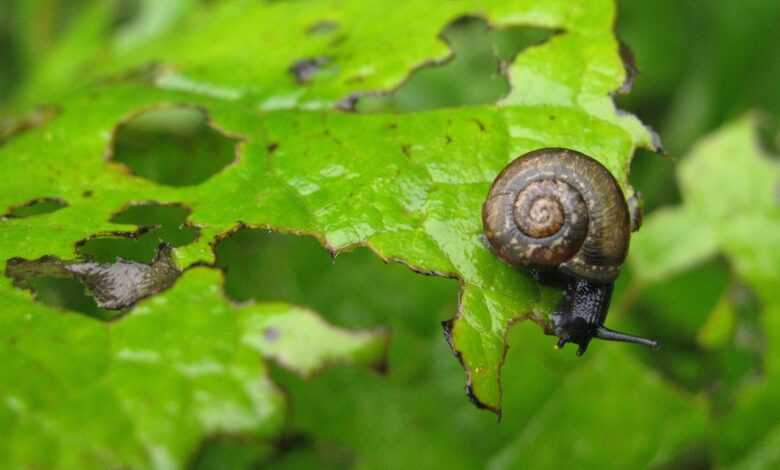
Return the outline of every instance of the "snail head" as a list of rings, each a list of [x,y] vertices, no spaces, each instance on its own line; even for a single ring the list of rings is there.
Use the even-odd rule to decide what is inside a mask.
[[[582,317],[558,316],[554,330],[555,334],[559,338],[555,347],[559,349],[569,342],[578,345],[577,356],[581,356],[587,349],[592,338],[596,336],[595,331],[596,329]]]
[[[615,331],[602,326],[593,328],[583,318],[576,318],[564,325],[556,326],[555,333],[559,338],[556,344],[556,348],[560,349],[567,343],[573,343],[578,345],[577,356],[583,355],[586,351],[591,340],[594,338],[610,341],[622,342],[645,345],[653,349],[658,349],[660,345],[656,340],[645,338]]]
[[[612,330],[603,326],[594,329],[588,327],[587,323],[581,318],[576,318],[566,326],[561,328],[556,327],[555,334],[558,338],[558,343],[554,346],[559,349],[568,343],[573,343],[577,345],[577,356],[581,356],[588,350],[588,346],[593,338],[602,339],[608,341],[616,341],[627,343],[641,344],[649,347],[653,349],[658,349],[660,344],[655,340],[627,334]]]
[[[612,283],[595,283],[581,279],[573,278],[566,289],[564,297],[558,305],[552,317],[554,334],[558,337],[557,348],[563,347],[567,343],[573,343],[578,345],[577,355],[581,356],[586,351],[591,340],[595,338],[604,340],[631,343],[644,345],[655,349],[660,346],[657,341],[612,330],[603,325],[609,305],[612,291]]]

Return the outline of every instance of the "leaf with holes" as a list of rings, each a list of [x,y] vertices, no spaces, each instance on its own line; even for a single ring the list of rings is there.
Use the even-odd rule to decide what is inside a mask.
[[[702,439],[706,417],[704,402],[670,386],[638,361],[630,348],[607,348],[580,358],[554,350],[535,325],[526,322],[510,330],[507,341],[510,347],[502,375],[506,390],[501,422],[488,413],[478,413],[463,396],[458,363],[452,360],[437,323],[430,320],[448,317],[454,307],[456,282],[440,278],[416,276],[400,265],[385,266],[364,247],[339,256],[335,265],[314,239],[247,228],[237,231],[217,245],[217,265],[227,267],[225,286],[227,294],[239,299],[264,299],[279,296],[316,306],[337,323],[359,327],[380,323],[389,325],[393,332],[388,375],[380,376],[355,368],[329,369],[310,381],[290,373],[274,375],[292,399],[293,409],[288,435],[295,436],[286,452],[278,453],[267,465],[272,468],[386,468],[408,467],[466,469],[485,467],[487,461],[498,467],[516,467],[518,458],[535,463],[534,467],[553,468],[576,464],[580,468],[602,468],[607,457],[615,468],[643,468],[675,461],[682,450]],[[229,444],[251,450],[238,439],[226,439],[217,448]],[[611,439],[609,448],[602,445],[605,432],[622,437]],[[392,442],[393,452],[387,453],[387,442]]]
[[[0,447],[3,464],[10,469],[31,466],[45,468],[180,467],[204,438],[217,434],[238,434],[271,439],[280,433],[284,420],[283,397],[267,376],[267,364],[258,359],[259,355],[306,376],[327,364],[338,363],[382,367],[387,337],[381,332],[349,332],[330,327],[309,311],[284,304],[234,306],[221,294],[219,274],[201,267],[185,272],[172,289],[139,303],[130,315],[114,323],[103,323],[77,315],[63,315],[43,305],[31,304],[24,292],[6,292],[2,299],[4,340],[2,344],[4,361],[2,380],[5,405],[0,420],[7,435]]]
[[[227,351],[253,351],[308,372],[331,359],[366,364],[378,360],[380,338],[344,333],[336,344],[321,344],[320,324],[310,317],[294,317],[294,306],[233,307],[214,292],[220,282],[207,267],[216,262],[213,246],[244,226],[315,236],[333,255],[362,244],[385,260],[402,263],[421,273],[457,278],[461,286],[459,309],[448,326],[449,342],[466,369],[469,394],[476,404],[499,413],[501,404],[500,372],[506,348],[505,336],[510,323],[530,318],[547,328],[555,291],[544,290],[525,273],[507,266],[490,253],[483,241],[480,209],[491,181],[512,158],[535,148],[553,146],[573,148],[598,158],[626,190],[630,157],[637,146],[654,147],[654,136],[634,117],[616,110],[610,96],[631,81],[612,30],[616,7],[610,0],[590,0],[585,7],[569,1],[402,3],[389,8],[380,3],[311,1],[304,10],[294,2],[237,1],[212,3],[169,18],[167,26],[129,40],[106,41],[84,56],[72,56],[83,85],[73,92],[53,74],[34,77],[18,102],[50,92],[57,105],[56,116],[11,135],[0,149],[0,168],[6,177],[0,199],[5,215],[0,232],[0,255],[7,261],[0,291],[9,304],[3,343],[11,352],[23,339],[38,345],[52,339],[66,341],[112,380],[92,379],[119,404],[126,430],[148,424],[158,435],[138,435],[106,460],[179,467],[200,438],[223,429],[254,429],[259,435],[281,410],[273,392],[257,388],[259,372],[238,371],[226,388],[206,378],[203,393],[192,383],[216,370],[223,374],[237,357],[220,355],[191,367],[176,367],[190,349],[211,348],[211,335],[224,337]],[[497,43],[485,47],[494,91],[472,94],[456,87],[450,100],[435,98],[417,107],[407,104],[405,86],[425,87],[448,81],[422,66],[464,74],[474,63],[456,58],[465,41],[454,36],[461,26],[484,32]],[[129,274],[152,284],[124,302],[100,305],[124,309],[109,315],[88,296],[71,299],[72,309],[96,318],[57,314],[45,299],[56,305],[56,282],[82,280],[93,294],[123,284]],[[51,448],[64,446],[38,418],[53,406],[20,381],[4,420],[33,446],[39,439]],[[110,330],[112,350],[122,345],[117,332],[136,327],[128,361],[144,363],[173,355],[170,375],[149,383],[155,400],[142,401],[140,372],[113,371],[115,357],[98,348]],[[50,364],[65,390],[97,407],[79,392],[85,370],[55,351],[35,349],[35,363]],[[228,424],[200,411],[189,401],[200,399],[233,411],[242,393],[269,405],[242,418],[235,412]],[[177,433],[153,416],[163,404],[180,413],[188,433]],[[265,332],[263,311],[283,309],[295,320]],[[85,439],[68,446],[67,458],[102,458]],[[303,361],[300,344],[272,340],[298,334],[317,353]],[[23,207],[39,205],[39,201],[57,201],[57,209],[13,217]],[[207,323],[218,310],[233,319],[248,315],[257,321]],[[85,405],[61,418],[63,423],[96,413]],[[163,261],[165,276],[148,275],[160,267],[160,242],[172,255]],[[107,423],[96,423],[84,436],[95,434],[109,440]],[[113,19],[97,7],[84,22]],[[191,329],[179,335],[177,321],[192,321]],[[12,273],[23,265],[28,276],[20,283]],[[122,316],[106,326],[94,320]],[[33,457],[22,451],[17,462]],[[448,61],[447,43],[456,55]]]

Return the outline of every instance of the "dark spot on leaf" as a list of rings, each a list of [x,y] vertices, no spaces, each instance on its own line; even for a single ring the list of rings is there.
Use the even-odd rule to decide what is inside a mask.
[[[10,207],[6,213],[1,218],[24,218],[37,216],[51,213],[66,207],[68,205],[64,200],[57,198],[39,198],[14,206]]]
[[[361,94],[353,94],[339,100],[335,105],[335,108],[342,111],[351,112],[357,112],[357,104],[361,97]]]
[[[553,121],[557,118],[553,115],[549,115],[549,120]]]
[[[113,160],[127,166],[134,174],[160,184],[175,186],[188,186],[202,183],[236,160],[238,139],[219,130],[210,121],[206,112],[196,108],[180,106],[155,109],[143,112],[118,125],[115,131],[110,155]]]
[[[118,232],[107,234],[99,234],[87,240],[82,241],[77,244],[78,253],[90,260],[109,264],[119,258],[145,263],[153,261],[159,244],[164,243],[173,247],[180,247],[194,242],[199,237],[199,229],[186,222],[191,210],[180,204],[171,203],[163,204],[155,202],[131,203],[111,217],[110,222],[117,224],[134,225],[140,227],[134,232]]]
[[[485,132],[486,131],[486,127],[482,121],[476,118],[472,120],[476,123],[476,124],[481,132]]]
[[[272,327],[267,327],[263,332],[264,336],[267,340],[272,342],[277,340],[279,338],[280,334],[280,333],[277,329]]]
[[[299,84],[306,84],[326,65],[332,60],[326,56],[320,56],[318,57],[308,58],[299,60],[289,67],[289,71],[294,77]]]
[[[93,191],[89,190],[87,190],[83,192],[82,195],[83,198],[91,198],[93,195],[94,194]]]
[[[307,28],[306,33],[312,35],[319,35],[328,34],[333,32],[338,29],[339,25],[337,22],[329,20],[323,20],[313,24]]]
[[[452,143],[453,142],[453,138],[448,134],[446,135],[445,136],[445,143],[448,144]]]
[[[407,78],[395,89],[387,91],[376,91],[352,94],[341,101],[339,109],[356,110],[361,112],[388,111],[407,112],[459,106],[495,103],[510,92],[510,86],[506,71],[508,65],[520,51],[543,42],[562,31],[555,29],[522,26],[494,29],[482,18],[468,16],[457,19],[444,28],[440,36],[451,48],[451,55],[442,60],[428,60],[413,69]]]
[[[267,150],[269,154],[269,155],[274,153],[277,149],[279,145],[277,142],[273,142],[267,145]]]
[[[60,109],[52,105],[42,105],[33,110],[17,116],[6,117],[0,119],[0,147],[12,138],[25,132],[45,124],[52,120],[60,113]]]
[[[5,274],[13,280],[14,286],[36,292],[36,300],[106,320],[114,317],[95,308],[77,295],[78,288],[72,281],[77,280],[91,297],[99,309],[120,310],[128,308],[141,299],[148,297],[170,287],[181,273],[174,266],[171,256],[171,248],[166,245],[161,245],[154,260],[147,264],[123,260],[119,260],[114,263],[104,263],[73,261],[64,261],[58,258],[49,256],[34,260],[15,258],[8,260]]]
[[[411,157],[411,145],[409,144],[403,144],[401,147],[403,154],[408,157]]]

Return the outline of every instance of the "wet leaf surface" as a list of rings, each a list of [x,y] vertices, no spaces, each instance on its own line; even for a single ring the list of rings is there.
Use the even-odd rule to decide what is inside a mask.
[[[365,245],[383,260],[402,264],[417,272],[458,279],[460,304],[448,312],[415,310],[416,321],[435,328],[441,350],[447,352],[437,323],[454,315],[448,337],[465,369],[470,396],[479,405],[500,413],[502,397],[500,375],[509,324],[529,318],[545,326],[557,292],[542,289],[525,273],[506,266],[488,251],[483,240],[480,212],[489,185],[501,169],[519,154],[541,147],[566,146],[598,158],[628,190],[628,169],[635,148],[655,146],[654,135],[632,116],[616,110],[609,95],[622,87],[627,77],[613,32],[615,5],[609,0],[592,0],[585,8],[564,0],[548,2],[453,2],[430,7],[412,2],[379,9],[373,2],[310,2],[304,10],[293,2],[216,2],[199,10],[186,2],[172,2],[178,10],[146,29],[120,28],[128,34],[115,42],[97,41],[111,12],[94,5],[72,19],[80,29],[65,30],[45,67],[36,70],[19,95],[18,103],[50,97],[61,107],[57,118],[10,138],[0,149],[0,169],[8,178],[0,194],[0,208],[46,196],[68,201],[68,206],[41,216],[0,220],[1,258],[80,260],[75,274],[89,280],[122,250],[94,245],[121,232],[148,238],[127,250],[142,254],[164,242],[173,244],[171,269],[184,272],[171,288],[139,302],[121,319],[107,324],[37,303],[5,277],[0,282],[4,326],[0,343],[9,352],[7,406],[0,415],[12,437],[0,446],[10,463],[71,466],[181,467],[206,438],[222,432],[269,439],[279,434],[285,412],[282,399],[268,378],[259,355],[306,376],[333,362],[375,366],[383,364],[386,337],[376,331],[349,333],[329,327],[310,313],[287,303],[232,304],[222,292],[218,274],[202,266],[220,260],[213,247],[243,226],[311,235],[333,255]],[[417,66],[446,58],[450,52],[438,34],[460,17],[477,15],[497,31],[525,26],[559,33],[514,55],[499,49],[510,87],[498,102],[469,106],[467,100],[421,113],[346,113],[337,108],[348,97],[396,89]],[[201,109],[214,142],[196,145],[188,155],[199,161],[229,149],[238,155],[188,179],[175,132],[193,123],[178,115],[144,125],[166,130],[162,137],[139,125],[127,132],[134,117],[173,109]],[[171,223],[116,216],[118,210],[143,203],[184,208],[187,217]],[[626,448],[626,464],[661,461],[697,432],[658,444],[667,452],[650,458]],[[61,431],[96,412],[102,416],[80,435],[63,437]],[[47,373],[11,384],[11,377],[28,367],[45,368]],[[462,400],[462,374],[449,374],[446,389]],[[664,383],[644,378],[642,390],[672,393]],[[613,354],[617,367],[642,368],[622,352]],[[120,155],[151,156],[157,157],[135,167]],[[172,238],[188,227],[200,233],[173,243]],[[697,410],[678,419],[695,429]],[[511,393],[524,394],[534,385],[517,382]],[[318,69],[299,77],[301,60]],[[150,259],[141,256],[124,264],[137,268]],[[133,435],[119,446],[109,447],[119,434]],[[74,69],[85,86],[71,90]],[[674,415],[677,397],[659,416]],[[178,159],[179,166],[156,166],[166,159]],[[343,286],[340,296],[355,294]]]
[[[12,183],[8,189],[17,198],[53,189],[47,178],[52,170],[72,175],[70,186],[57,188],[58,197],[74,201],[70,206],[45,218],[6,220],[0,244],[11,256],[72,256],[72,242],[127,227],[109,223],[113,210],[139,198],[180,203],[193,209],[189,221],[202,229],[199,240],[175,252],[182,266],[211,259],[209,243],[215,235],[241,223],[316,234],[332,252],[357,244],[368,244],[383,258],[403,262],[417,270],[459,277],[463,282],[461,317],[453,326],[453,344],[461,352],[479,401],[496,410],[499,405],[498,373],[503,353],[503,333],[511,320],[534,313],[540,290],[525,274],[503,265],[484,247],[479,213],[490,181],[513,156],[540,145],[511,136],[517,120],[529,118],[523,133],[543,125],[546,145],[563,145],[606,157],[603,162],[616,172],[633,147],[631,136],[612,124],[602,123],[598,132],[615,135],[611,150],[570,133],[569,125],[583,117],[580,111],[557,107],[554,121],[545,116],[535,125],[537,109],[467,108],[411,115],[404,120],[392,115],[350,115],[345,113],[278,111],[257,118],[254,111],[244,112],[227,103],[193,95],[178,95],[134,85],[122,85],[93,91],[88,98],[74,98],[73,108],[88,105],[101,118],[87,123],[83,117],[65,113],[48,129],[52,136],[63,135],[52,146],[76,146],[52,166],[25,171],[27,182]],[[253,136],[243,147],[240,161],[192,189],[168,189],[128,175],[103,160],[105,140],[99,137],[111,132],[111,124],[140,109],[171,98],[197,104],[209,110],[212,119],[233,135]],[[21,141],[8,147],[8,163],[35,160],[37,153],[34,141]],[[83,138],[68,143],[67,129],[77,127]],[[62,244],[53,243],[47,227],[54,226]],[[305,139],[291,129],[314,129]],[[80,196],[93,187],[96,195],[88,199]],[[561,128],[551,127],[549,122],[562,122]],[[79,224],[72,223],[74,214],[79,214]],[[107,186],[94,188],[97,179]],[[272,153],[268,150],[271,143],[277,144]],[[535,316],[544,321],[543,310]]]

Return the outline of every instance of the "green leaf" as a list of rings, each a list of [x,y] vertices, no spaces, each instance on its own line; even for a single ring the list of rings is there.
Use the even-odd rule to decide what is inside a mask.
[[[714,410],[722,420],[717,427],[724,431],[712,437],[719,461],[735,468],[774,468],[780,461],[773,447],[776,440],[780,410],[775,401],[780,383],[780,301],[776,287],[780,284],[780,210],[776,193],[780,185],[780,165],[759,146],[756,115],[745,115],[701,141],[683,161],[678,172],[684,204],[680,207],[658,212],[650,216],[632,248],[632,266],[641,279],[659,279],[697,264],[705,258],[720,254],[726,257],[735,273],[757,296],[760,303],[760,336],[749,328],[750,317],[735,307],[733,299],[720,302],[698,334],[705,345],[726,348],[732,343],[761,352],[761,377],[749,375],[739,382],[732,408]],[[730,340],[725,345],[724,334]]]
[[[780,245],[780,208],[777,202],[777,191],[780,184],[780,166],[766,155],[759,145],[755,128],[755,115],[747,115],[700,142],[680,166],[679,177],[684,203],[683,207],[657,212],[647,220],[632,247],[631,263],[639,275],[648,279],[657,279],[697,263],[719,251],[729,257],[737,274],[759,292],[768,301],[774,298],[774,288],[780,279],[780,251],[775,248]]]
[[[119,217],[128,206],[153,203],[188,208],[186,225],[198,228],[198,239],[186,238],[172,252],[177,269],[184,272],[171,290],[150,297],[108,326],[76,315],[59,315],[3,280],[0,298],[8,299],[4,347],[13,348],[20,336],[40,347],[53,332],[67,336],[90,362],[73,371],[75,352],[66,357],[44,348],[31,350],[43,364],[68,362],[54,369],[67,388],[82,382],[80,375],[108,368],[117,381],[102,382],[91,398],[108,394],[124,406],[125,417],[100,411],[107,417],[66,445],[33,420],[11,412],[20,463],[57,454],[31,454],[38,440],[72,458],[178,467],[202,437],[224,428],[270,436],[276,429],[248,407],[215,423],[219,413],[203,417],[203,410],[188,408],[195,387],[178,375],[160,375],[160,383],[145,383],[149,366],[113,371],[106,331],[111,331],[111,349],[127,340],[146,357],[177,358],[177,348],[206,347],[190,338],[225,335],[224,348],[262,353],[305,374],[337,358],[363,364],[375,362],[382,352],[375,335],[341,335],[337,344],[323,334],[320,323],[288,306],[257,305],[267,318],[279,308],[277,333],[292,339],[275,341],[257,331],[267,323],[229,304],[219,293],[216,274],[192,267],[215,262],[212,244],[242,225],[315,236],[333,254],[363,245],[383,259],[404,264],[418,272],[457,278],[461,286],[459,309],[448,330],[450,343],[466,370],[470,394],[476,403],[499,413],[501,404],[500,369],[504,358],[508,325],[528,317],[546,326],[554,294],[542,290],[527,274],[502,264],[483,244],[480,210],[489,186],[500,170],[516,156],[539,147],[566,146],[593,156],[607,166],[626,189],[630,158],[637,146],[654,146],[653,136],[635,117],[617,111],[610,97],[627,79],[613,30],[615,7],[611,0],[591,0],[586,7],[566,1],[470,2],[384,4],[356,0],[337,4],[312,0],[304,10],[294,2],[219,2],[146,30],[121,45],[95,41],[112,15],[97,6],[77,17],[87,25],[69,30],[58,47],[81,53],[55,54],[19,94],[19,104],[49,96],[60,106],[58,115],[46,123],[16,135],[0,148],[0,169],[7,179],[0,194],[0,207],[13,208],[47,197],[67,204],[56,212],[0,221],[0,257],[35,260],[48,255],[68,263],[80,256],[103,253],[90,243],[150,233],[146,223]],[[362,114],[339,111],[364,93],[390,90],[399,85],[415,66],[447,56],[446,44],[436,36],[445,27],[464,15],[480,16],[496,29],[518,25],[562,31],[543,44],[524,50],[508,68],[510,91],[497,105],[461,106],[409,114]],[[150,163],[135,165],[146,151],[161,159],[189,158],[199,176],[174,184],[176,173],[162,173]],[[159,434],[129,440],[115,455],[99,456],[93,451],[108,441],[114,418],[127,427]],[[240,387],[234,382],[209,382],[208,407],[232,409]],[[160,405],[174,399],[188,432],[176,433]],[[280,406],[269,382],[256,396],[278,423]],[[212,309],[235,310],[235,318],[253,318],[240,326],[207,321]],[[36,385],[12,395],[26,404],[41,391]],[[180,132],[195,128],[213,141],[180,139]],[[45,416],[53,405],[33,400],[30,415]],[[179,111],[194,109],[206,118],[193,126]],[[155,222],[158,241],[167,241],[170,226]],[[232,157],[210,167],[205,159],[228,152]],[[162,398],[143,409],[139,398],[157,394]],[[263,370],[241,371],[243,380],[257,380]],[[65,412],[72,426],[83,415]],[[30,314],[42,331],[26,327]],[[72,339],[97,335],[96,343]],[[16,372],[29,365],[18,363],[8,368]],[[109,406],[86,398],[88,406]],[[320,332],[312,341],[306,327]],[[87,37],[92,47],[78,48]],[[83,85],[72,92],[73,79]],[[225,369],[226,356],[215,363]]]
[[[172,289],[138,304],[130,315],[114,323],[103,323],[82,316],[67,315],[33,303],[21,292],[6,291],[2,297],[3,369],[2,379],[4,399],[3,426],[6,436],[2,451],[4,467],[14,468],[36,465],[47,468],[101,468],[125,465],[139,468],[181,466],[204,438],[217,434],[243,434],[257,438],[271,438],[278,434],[284,421],[284,398],[267,376],[267,366],[259,357],[268,357],[284,367],[305,375],[332,363],[374,366],[382,364],[387,338],[383,334],[346,332],[329,326],[305,309],[272,303],[235,307],[221,295],[219,275],[211,269],[197,268],[185,272]],[[294,346],[304,339],[306,350]]]
[[[654,212],[643,224],[641,230],[633,236],[629,263],[634,269],[635,276],[642,282],[652,282],[661,280],[698,264],[716,255],[717,249],[715,229],[712,225],[699,223],[695,212],[686,208],[665,208]]]
[[[199,242],[176,252],[182,265],[211,258],[206,246],[211,237],[239,222],[318,235],[332,252],[359,243],[370,245],[383,258],[404,262],[417,270],[460,277],[463,284],[461,311],[451,330],[452,343],[465,363],[475,398],[490,409],[499,410],[499,372],[507,323],[531,313],[544,320],[544,310],[534,310],[540,291],[525,275],[502,265],[481,242],[480,207],[490,182],[506,163],[522,152],[543,146],[567,146],[597,157],[626,185],[629,158],[636,145],[649,145],[651,136],[633,117],[616,113],[608,94],[621,86],[625,75],[612,32],[614,6],[605,0],[584,11],[563,3],[482,6],[480,11],[496,24],[520,23],[563,29],[563,33],[519,56],[509,70],[514,88],[501,107],[486,106],[408,115],[350,115],[332,111],[302,112],[295,109],[264,113],[260,119],[253,104],[268,110],[268,101],[296,96],[285,107],[321,107],[355,91],[351,77],[360,70],[374,71],[359,85],[362,89],[389,87],[417,63],[441,53],[435,32],[456,16],[473,10],[450,3],[419,23],[406,19],[417,16],[408,5],[383,16],[381,36],[404,38],[398,55],[379,54],[358,45],[375,44],[364,35],[379,35],[378,30],[358,28],[350,19],[360,17],[363,25],[379,10],[357,1],[337,10],[316,4],[302,12],[286,2],[240,9],[231,3],[199,19],[156,48],[152,44],[137,53],[152,56],[176,68],[175,76],[163,73],[155,81],[164,88],[178,88],[201,94],[179,93],[130,84],[94,88],[63,103],[63,113],[48,126],[16,140],[4,149],[6,166],[32,169],[8,189],[2,201],[8,205],[47,194],[65,199],[71,206],[30,224],[10,223],[0,244],[7,253],[28,258],[44,255],[71,256],[71,243],[112,228],[108,222],[113,211],[138,198],[182,203],[193,209],[190,221],[203,228]],[[127,175],[102,160],[114,125],[161,103],[184,103],[204,107],[219,130],[244,139],[238,161],[199,186],[183,189],[164,187]],[[306,28],[323,19],[336,21],[348,36],[331,53],[340,60],[338,71],[301,88],[286,70],[300,58],[322,56],[329,43],[315,36],[301,48],[262,48],[262,61],[235,63],[245,57],[248,31],[273,43],[282,30],[290,43],[308,38]],[[59,155],[49,167],[34,166],[42,136]],[[213,83],[242,95],[241,103],[209,97],[235,97],[211,92]],[[48,178],[53,170],[69,185],[53,188]],[[58,241],[42,231],[42,224],[58,226]],[[96,192],[88,201],[81,196],[86,191]],[[219,35],[211,29],[229,23]],[[283,16],[288,28],[275,27]],[[69,223],[77,212],[81,216],[78,224]],[[268,28],[263,37],[257,26]],[[20,246],[21,232],[28,239]]]

